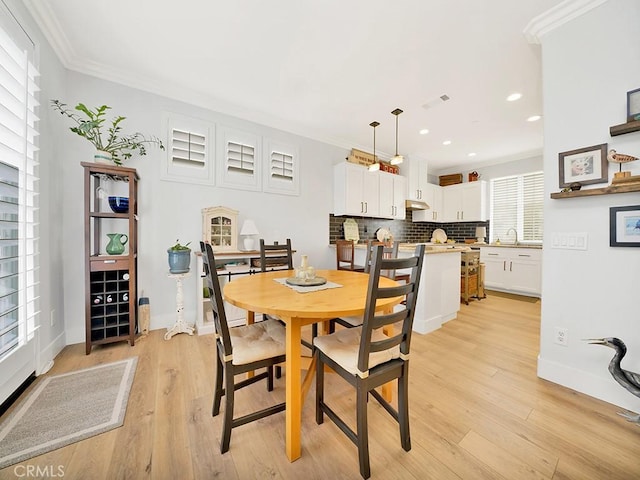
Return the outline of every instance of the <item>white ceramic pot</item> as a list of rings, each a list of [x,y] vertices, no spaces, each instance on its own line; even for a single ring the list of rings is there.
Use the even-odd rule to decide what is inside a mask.
[[[113,163],[112,158],[112,154],[108,152],[97,150],[94,155],[94,162],[96,163],[107,164],[111,164]]]

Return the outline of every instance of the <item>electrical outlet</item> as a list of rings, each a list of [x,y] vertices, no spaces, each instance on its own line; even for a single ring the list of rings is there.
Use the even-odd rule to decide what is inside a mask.
[[[555,327],[554,336],[554,343],[564,346],[568,346],[568,329],[565,328]]]
[[[55,324],[55,309],[52,309],[50,312],[50,326],[52,326],[52,328]]]

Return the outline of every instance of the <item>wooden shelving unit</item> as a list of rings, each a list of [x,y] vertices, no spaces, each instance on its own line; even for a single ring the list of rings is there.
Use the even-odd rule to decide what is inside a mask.
[[[552,199],[560,199],[580,197],[613,194],[635,192],[640,192],[640,183],[634,183],[632,184],[610,185],[606,187],[565,192],[555,192],[550,195]]]
[[[86,354],[90,353],[93,345],[122,341],[128,341],[133,347],[136,333],[137,271],[137,186],[139,178],[135,169],[110,165],[83,162],[84,174],[85,259],[85,288]],[[104,207],[106,200],[99,197],[99,189],[107,185],[107,181],[126,185],[129,201],[128,213],[114,213],[108,206]],[[108,255],[103,251],[104,237],[109,230],[128,234],[128,252],[121,255]]]

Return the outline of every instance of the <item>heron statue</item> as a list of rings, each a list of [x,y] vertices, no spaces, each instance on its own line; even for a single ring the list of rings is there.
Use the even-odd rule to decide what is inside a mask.
[[[614,337],[607,337],[609,338],[593,339],[586,340],[591,344],[603,345],[614,349],[616,353],[609,363],[608,370],[616,381],[627,390],[634,395],[640,398],[640,374],[626,370],[621,368],[621,362],[627,351],[626,346],[622,340]],[[640,414],[630,414],[619,412],[617,413],[624,417],[629,421],[634,422],[640,426]]]

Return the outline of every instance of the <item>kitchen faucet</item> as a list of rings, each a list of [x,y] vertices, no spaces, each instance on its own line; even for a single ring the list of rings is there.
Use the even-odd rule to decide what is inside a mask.
[[[510,232],[513,231],[515,235],[515,240],[514,245],[518,245],[518,234],[516,229],[512,227],[507,230],[506,235],[509,235]]]

